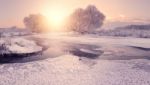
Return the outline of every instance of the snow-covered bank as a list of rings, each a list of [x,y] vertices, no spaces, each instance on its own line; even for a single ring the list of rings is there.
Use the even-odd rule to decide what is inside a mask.
[[[149,75],[150,69],[150,65],[149,60],[135,60],[121,61],[115,60],[117,61],[102,60],[98,60],[92,61],[95,63],[91,66],[90,64],[90,66],[83,62],[78,59],[78,57],[69,55],[65,55],[56,58],[48,59],[41,61],[31,62],[25,63],[19,64],[21,63],[12,64],[0,65],[0,84],[3,85],[30,85],[149,85],[150,83],[150,73]],[[89,60],[88,62],[93,62]]]
[[[7,63],[11,62],[16,61],[19,59],[23,59],[23,58],[32,56],[33,55],[35,56],[40,54],[41,52],[42,54],[43,48],[43,47],[36,44],[36,41],[32,40],[28,40],[24,38],[1,38],[0,41],[0,63]]]
[[[23,38],[1,38],[0,41],[0,46],[4,46],[2,47],[6,49],[1,49],[1,51],[6,51],[7,54],[8,52],[11,53],[30,53],[37,52],[42,50],[42,47],[38,46],[35,42],[35,41],[28,40]]]

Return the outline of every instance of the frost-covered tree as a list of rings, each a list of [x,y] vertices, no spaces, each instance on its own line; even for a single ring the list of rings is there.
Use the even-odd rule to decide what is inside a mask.
[[[105,18],[104,14],[99,11],[95,6],[91,5],[88,6],[88,7],[84,9],[80,8],[74,11],[69,18],[68,23],[69,23],[68,25],[68,29],[71,30],[76,31],[74,32],[85,33],[93,32],[96,28],[100,28],[102,25]]]
[[[33,15],[29,15],[29,16],[24,18],[24,23],[26,27],[27,28],[31,30],[33,32],[39,32],[37,33],[42,32],[47,28],[47,23],[46,25],[47,21],[46,19],[43,15],[39,14],[31,14]]]

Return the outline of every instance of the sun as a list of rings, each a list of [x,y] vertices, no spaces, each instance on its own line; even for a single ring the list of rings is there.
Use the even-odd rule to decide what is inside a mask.
[[[52,11],[48,13],[47,12],[46,16],[48,19],[52,24],[57,26],[62,24],[62,23],[65,18],[64,14],[62,13],[64,12],[58,11]]]
[[[50,24],[54,31],[55,30],[60,30],[61,28],[61,26],[63,26],[65,19],[67,15],[66,11],[62,9],[61,9],[53,8],[55,9],[51,9],[44,11],[43,15],[44,13],[44,17],[45,15],[48,20],[49,25]]]

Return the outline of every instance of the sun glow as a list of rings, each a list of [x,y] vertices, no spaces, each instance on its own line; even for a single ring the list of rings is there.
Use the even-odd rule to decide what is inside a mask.
[[[55,8],[53,9],[49,10],[51,9],[45,11],[43,14],[45,15],[48,20],[48,24],[51,25],[52,28],[50,29],[55,30],[62,30],[62,25],[63,27],[65,19],[67,16],[67,12],[64,10]]]

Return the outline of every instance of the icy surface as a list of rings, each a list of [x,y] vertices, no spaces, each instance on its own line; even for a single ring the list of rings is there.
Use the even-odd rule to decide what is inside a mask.
[[[34,35],[34,37],[44,39],[46,40],[46,44],[49,44],[49,48],[48,50],[44,52],[43,56],[48,56],[49,58],[42,60],[30,62],[23,63],[19,63],[1,64],[0,67],[0,85],[150,85],[150,64],[149,60],[150,54],[150,50],[147,48],[150,48],[150,40],[148,39],[132,38],[126,38],[104,37],[100,37],[84,36],[73,36],[67,37],[69,36],[50,35],[52,36],[46,35]],[[74,55],[71,51],[75,49],[79,51],[86,53],[94,54],[98,52],[102,52],[101,53],[96,59],[91,59],[87,57],[82,57]],[[146,48],[148,49],[143,49]]]

